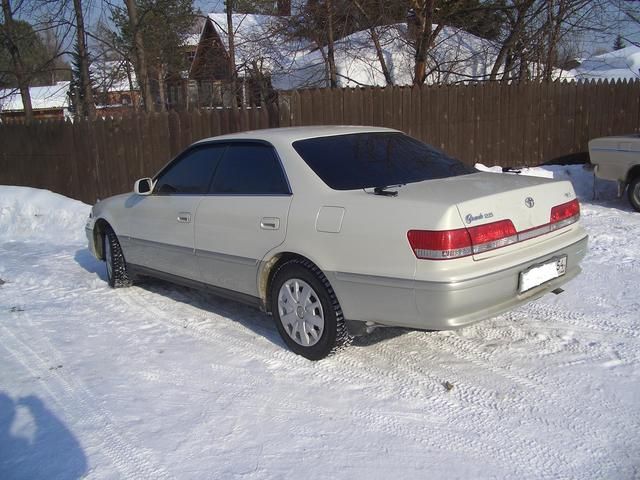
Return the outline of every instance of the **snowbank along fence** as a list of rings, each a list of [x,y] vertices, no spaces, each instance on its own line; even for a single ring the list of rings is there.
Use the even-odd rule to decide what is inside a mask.
[[[135,178],[152,175],[186,146],[199,139],[231,132],[272,127],[335,124],[387,126],[401,130],[438,147],[468,164],[480,163],[507,166],[538,165],[547,161],[587,151],[588,140],[600,136],[640,132],[640,82],[599,82],[581,83],[530,83],[518,85],[488,84],[448,86],[399,87],[281,92],[276,103],[257,109],[220,109],[135,115],[89,121],[40,121],[29,124],[6,122],[0,126],[0,184],[24,185],[48,189],[91,203],[96,199],[131,190]]]

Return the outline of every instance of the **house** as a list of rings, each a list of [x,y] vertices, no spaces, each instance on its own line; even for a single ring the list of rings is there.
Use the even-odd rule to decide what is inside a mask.
[[[309,51],[308,41],[291,39],[287,33],[287,24],[281,16],[250,14],[232,14],[235,57],[235,70],[237,75],[236,102],[248,105],[260,105],[274,92],[270,77],[287,73],[292,62]],[[227,18],[225,13],[213,13],[208,15],[203,27],[188,75],[187,97],[189,105],[212,107],[231,106],[234,102],[231,81],[232,77],[230,68],[229,37],[227,30]],[[169,99],[173,103],[180,103],[182,99],[173,97]]]
[[[37,119],[46,119],[55,118],[62,119],[70,116],[69,107],[69,96],[68,96],[70,81],[62,81],[50,86],[30,87],[29,89],[34,117]],[[21,96],[18,89],[4,89],[0,91],[0,118],[6,119],[11,118],[24,118],[24,109]]]
[[[110,115],[127,111],[133,107],[140,105],[141,98],[133,65],[129,62],[125,60],[110,60],[98,59],[91,63],[90,69],[93,85],[94,99],[98,115]]]

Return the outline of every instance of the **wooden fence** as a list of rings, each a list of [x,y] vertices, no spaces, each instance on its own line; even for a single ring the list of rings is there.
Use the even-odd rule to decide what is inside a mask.
[[[399,87],[331,90],[310,90],[280,93],[277,104],[259,109],[232,109],[141,115],[93,121],[46,121],[29,124],[7,123],[0,125],[0,184],[25,185],[49,189],[93,204],[95,199],[130,190],[135,179],[151,175],[186,146],[199,139],[231,132],[271,127],[332,124],[373,125],[396,128],[438,147],[468,164],[481,163],[508,166],[535,165],[558,158],[587,151],[588,140],[600,136],[640,132],[640,82],[599,82],[581,83],[532,83],[517,85],[487,84],[452,86]]]

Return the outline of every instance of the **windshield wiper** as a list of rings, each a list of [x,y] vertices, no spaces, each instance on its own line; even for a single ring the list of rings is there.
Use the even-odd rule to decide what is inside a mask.
[[[382,186],[374,187],[373,192],[376,195],[394,197],[398,195],[398,191],[393,191],[387,190],[390,188],[403,186],[401,185],[389,185],[387,186]]]

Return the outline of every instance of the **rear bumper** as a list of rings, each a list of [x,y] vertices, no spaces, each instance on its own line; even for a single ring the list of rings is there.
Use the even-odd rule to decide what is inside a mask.
[[[526,262],[484,275],[456,281],[446,282],[420,281],[350,274],[335,272],[328,276],[337,294],[346,318],[352,320],[371,322],[378,324],[432,330],[445,330],[458,328],[496,315],[537,298],[557,288],[574,278],[581,270],[579,264],[586,253],[588,237],[586,235],[575,242]],[[567,255],[567,267],[565,275],[549,281],[522,294],[518,294],[519,273],[538,264],[547,262],[561,255]]]

